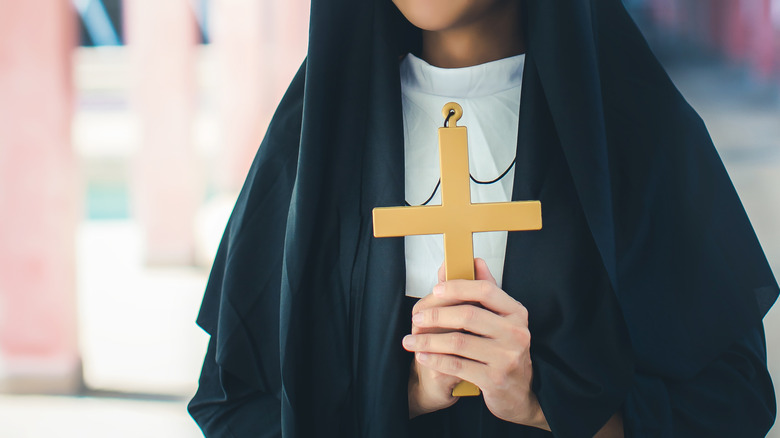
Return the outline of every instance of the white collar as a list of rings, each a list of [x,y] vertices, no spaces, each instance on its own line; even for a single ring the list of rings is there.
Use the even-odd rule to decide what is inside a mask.
[[[418,91],[427,94],[452,98],[465,98],[492,95],[521,85],[525,54],[518,55],[469,67],[457,68],[441,68],[430,65],[425,61],[410,53],[401,61],[401,83],[405,90]]]

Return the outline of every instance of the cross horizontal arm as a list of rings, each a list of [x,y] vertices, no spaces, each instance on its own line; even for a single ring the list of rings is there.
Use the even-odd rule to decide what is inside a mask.
[[[446,221],[444,206],[415,206],[413,207],[392,207],[374,208],[373,213],[374,237],[396,237],[410,235],[442,234],[445,230],[443,225]]]
[[[472,232],[506,231],[517,231],[538,230],[542,228],[541,202],[537,201],[517,201],[508,203],[482,203],[470,205],[471,212],[469,220],[470,226]]]

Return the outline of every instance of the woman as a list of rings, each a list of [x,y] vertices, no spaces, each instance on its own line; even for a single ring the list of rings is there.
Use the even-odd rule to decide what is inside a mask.
[[[208,436],[443,436],[763,436],[774,421],[774,395],[766,368],[762,318],[777,296],[778,288],[748,221],[700,119],[672,86],[618,0],[477,0],[413,2],[409,0],[332,2],[313,1],[308,55],[270,125],[226,231],[210,279],[198,323],[212,336],[198,392],[189,409]],[[475,262],[476,281],[441,282],[420,302],[403,294],[425,282],[409,274],[423,264],[434,279],[435,251],[421,258],[414,240],[372,238],[371,213],[373,207],[399,205],[435,187],[418,168],[437,168],[437,161],[413,153],[430,146],[421,132],[435,132],[435,124],[423,123],[436,99],[459,100],[479,109],[467,124],[500,140],[470,138],[472,162],[495,149],[495,177],[504,169],[507,134],[517,167],[494,185],[514,200],[540,199],[545,228],[493,240],[484,258]],[[449,393],[459,380],[469,380],[481,387],[483,397],[457,399]]]

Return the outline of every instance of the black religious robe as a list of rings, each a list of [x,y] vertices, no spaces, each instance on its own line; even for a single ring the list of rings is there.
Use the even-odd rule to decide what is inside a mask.
[[[627,436],[762,437],[774,421],[775,399],[766,364],[762,317],[778,296],[778,287],[749,222],[703,124],[666,76],[618,0],[526,0],[523,5],[527,50],[521,103],[513,200],[541,199],[544,230],[509,233],[502,288],[528,308],[535,391],[553,433],[507,423],[491,415],[480,398],[464,398],[450,408],[408,420],[407,384],[412,357],[400,344],[410,329],[412,299],[404,297],[404,239],[373,239],[371,215],[373,207],[404,205],[403,143],[398,56],[419,49],[419,34],[387,0],[313,0],[308,55],[277,110],[248,175],[215,259],[198,322],[211,336],[198,391],[188,408],[207,436],[222,437],[591,437],[615,411],[623,413]]]

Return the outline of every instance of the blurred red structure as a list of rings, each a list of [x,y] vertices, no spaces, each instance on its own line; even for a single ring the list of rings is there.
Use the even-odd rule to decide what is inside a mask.
[[[70,138],[73,111],[72,52],[75,42],[75,16],[68,2],[41,0],[0,0],[0,108],[0,387],[9,390],[72,392],[80,386],[80,368],[76,331],[75,235],[80,196],[77,187],[76,162]]]
[[[196,24],[189,0],[133,0],[124,3],[126,35],[132,68],[131,103],[141,128],[141,140],[134,160],[132,190],[133,200],[133,214],[142,226],[147,263],[168,265],[187,264],[193,262],[194,238],[191,223],[203,198],[202,178],[198,177],[199,162],[193,139],[195,109],[197,40]]]
[[[720,51],[732,62],[747,66],[758,79],[780,81],[780,0],[646,0],[646,6],[655,22],[677,34],[683,35]]]

